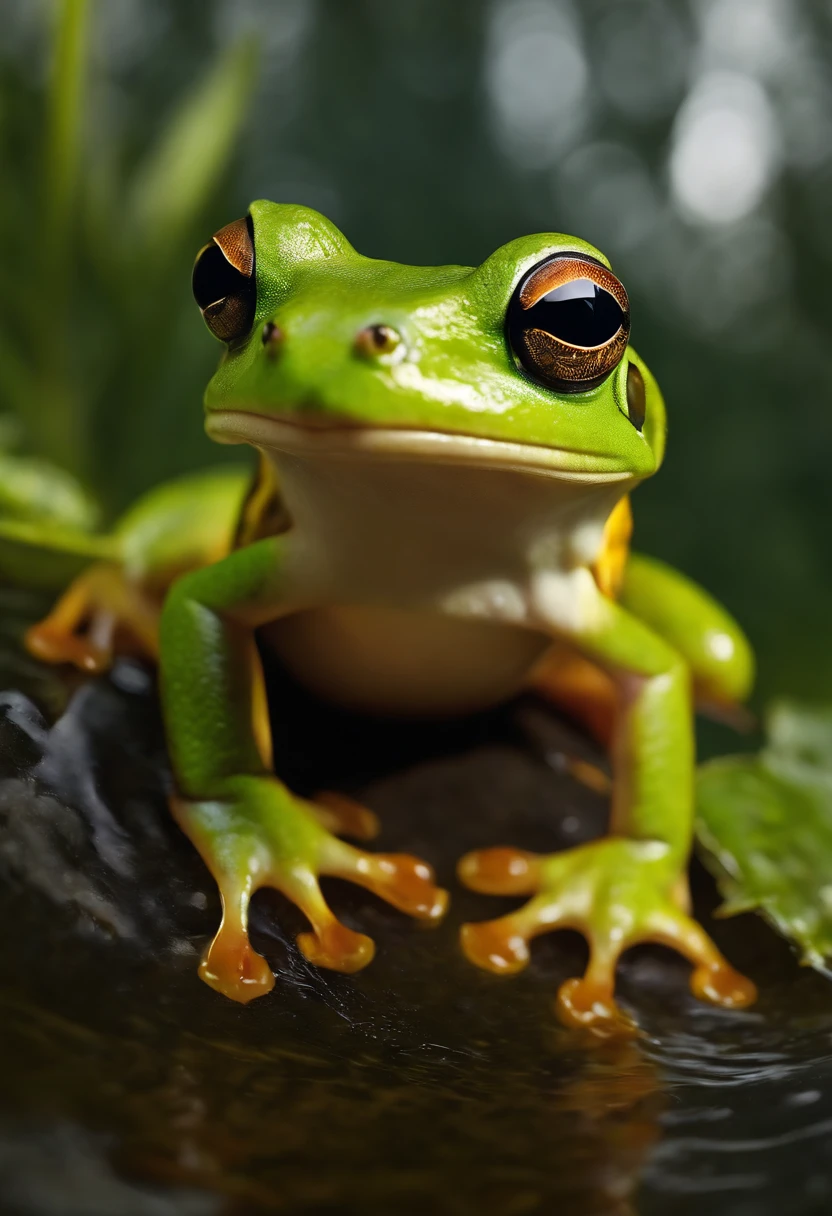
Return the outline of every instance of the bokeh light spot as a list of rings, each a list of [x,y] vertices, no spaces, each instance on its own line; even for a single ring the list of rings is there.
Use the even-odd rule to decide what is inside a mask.
[[[492,104],[497,139],[506,156],[523,167],[546,167],[578,136],[583,127],[586,110],[587,67],[571,7],[553,0],[498,0],[491,11],[485,69],[487,90]]]
[[[779,139],[773,112],[765,92],[758,82],[741,74],[714,72],[702,77],[680,110],[674,128],[669,168],[673,199],[685,218],[708,224],[724,224],[741,220],[759,204],[779,169],[780,161]]]

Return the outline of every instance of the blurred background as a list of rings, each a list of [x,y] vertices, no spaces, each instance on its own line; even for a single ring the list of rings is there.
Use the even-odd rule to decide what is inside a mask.
[[[832,459],[832,3],[796,0],[301,0],[4,0],[0,55],[0,446],[59,463],[84,481],[110,518],[144,487],[176,472],[225,458],[201,433],[200,399],[219,352],[191,301],[189,279],[194,253],[218,226],[242,214],[255,196],[304,203],[327,213],[366,255],[409,262],[474,264],[517,234],[548,230],[579,234],[606,251],[632,297],[634,343],[658,376],[671,414],[666,467],[635,496],[637,544],[703,580],[743,621],[760,653],[760,698],[779,693],[832,698],[832,505],[829,470]]]

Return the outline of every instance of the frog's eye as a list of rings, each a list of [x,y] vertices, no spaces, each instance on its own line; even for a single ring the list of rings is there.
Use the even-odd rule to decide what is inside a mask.
[[[521,280],[509,304],[506,321],[507,337],[517,361],[533,379],[560,392],[580,392],[596,387],[619,364],[627,345],[630,329],[629,301],[623,285],[606,267],[585,254],[555,254],[537,265]]]
[[[193,293],[207,326],[217,338],[227,343],[238,341],[247,336],[253,325],[256,306],[255,254],[251,216],[229,223],[213,236],[212,241],[201,250],[195,262],[192,278]]]

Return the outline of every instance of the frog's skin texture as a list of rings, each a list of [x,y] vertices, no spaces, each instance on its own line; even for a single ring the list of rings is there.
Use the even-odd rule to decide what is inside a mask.
[[[296,676],[321,695],[359,710],[409,715],[464,713],[496,703],[530,684],[609,736],[614,765],[610,836],[600,841],[543,857],[508,847],[472,853],[459,862],[460,879],[479,891],[530,896],[521,909],[495,921],[464,926],[461,946],[473,963],[503,974],[525,966],[530,938],[561,926],[580,929],[591,944],[587,972],[563,985],[557,1003],[562,1020],[601,1033],[627,1026],[614,1001],[614,968],[621,952],[639,941],[662,942],[691,959],[693,992],[720,1005],[742,1006],[754,999],[753,985],[731,969],[687,909],[685,870],[693,835],[693,694],[726,707],[745,698],[752,678],[752,654],[737,624],[700,589],[667,567],[629,552],[629,493],[662,463],[665,409],[655,380],[620,330],[614,354],[590,386],[531,377],[506,338],[507,310],[531,270],[561,252],[589,260],[582,273],[612,284],[603,254],[576,238],[546,233],[512,241],[477,267],[409,267],[361,257],[327,219],[304,207],[256,202],[249,218],[218,232],[207,262],[197,264],[195,287],[207,321],[229,344],[206,393],[207,431],[217,442],[255,446],[261,467],[248,496],[242,474],[213,473],[153,492],[122,521],[102,561],[87,570],[28,639],[35,654],[93,669],[104,667],[120,640],[159,657],[165,720],[177,790],[172,809],[219,884],[225,913],[199,973],[216,990],[242,1003],[270,991],[275,977],[247,940],[247,906],[257,887],[275,886],[303,910],[312,928],[298,939],[305,956],[323,966],[354,972],[371,961],[373,943],[337,922],[320,893],[319,876],[336,875],[358,882],[417,918],[435,922],[447,905],[427,865],[411,857],[376,855],[343,843],[335,833],[370,836],[373,816],[341,797],[315,805],[293,795],[273,772],[264,687],[254,636],[259,629]],[[223,258],[235,269],[216,303],[202,279]]]

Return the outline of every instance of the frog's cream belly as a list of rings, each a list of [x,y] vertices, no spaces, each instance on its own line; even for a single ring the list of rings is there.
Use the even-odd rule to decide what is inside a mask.
[[[313,692],[337,704],[369,712],[421,715],[443,715],[468,712],[498,703],[519,691],[531,667],[550,643],[544,635],[514,626],[474,620],[463,620],[412,611],[367,607],[328,607],[301,612],[273,624],[265,635],[293,675]]]

